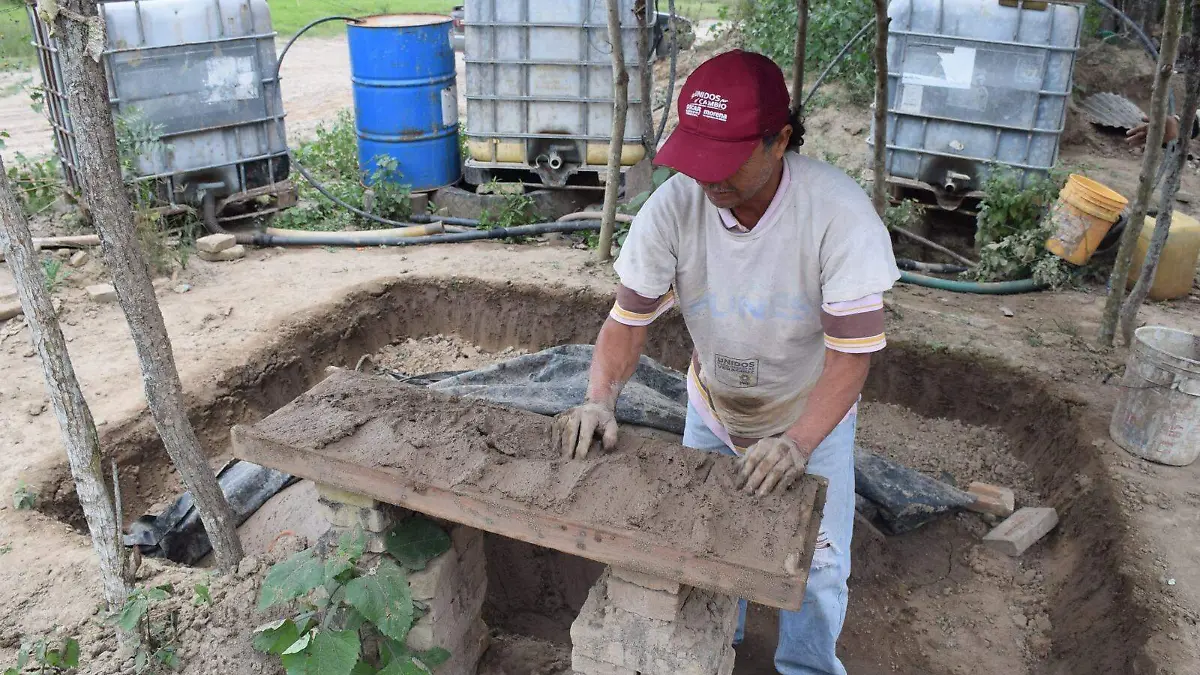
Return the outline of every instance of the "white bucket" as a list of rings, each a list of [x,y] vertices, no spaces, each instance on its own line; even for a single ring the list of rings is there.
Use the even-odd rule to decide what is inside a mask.
[[[1111,419],[1110,434],[1115,442],[1132,454],[1159,463],[1178,466],[1188,466],[1200,456],[1200,337],[1187,332],[1159,326],[1148,326],[1137,329],[1122,384],[1123,390]]]

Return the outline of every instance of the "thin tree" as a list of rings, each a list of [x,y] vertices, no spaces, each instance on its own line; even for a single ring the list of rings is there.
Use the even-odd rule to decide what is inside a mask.
[[[100,59],[106,40],[95,0],[66,0],[60,4],[45,2],[39,5],[39,14],[55,26],[69,106],[78,144],[83,198],[89,208],[100,239],[103,261],[110,271],[120,306],[125,314],[142,371],[144,389],[155,426],[186,488],[191,492],[213,548],[219,569],[232,570],[244,555],[236,530],[236,521],[188,419],[182,387],[162,313],[156,299],[149,270],[135,231],[134,214],[121,172],[105,72]]]
[[[1170,81],[1178,50],[1183,12],[1182,0],[1168,0],[1164,15],[1164,29],[1149,113],[1150,121],[1145,143],[1145,148],[1138,189],[1131,212],[1120,241],[1120,245],[1109,283],[1108,295],[1101,322],[1098,342],[1101,346],[1112,347],[1125,291],[1125,284],[1137,240],[1141,232],[1160,163]]]
[[[129,589],[123,576],[125,565],[125,551],[121,541],[121,529],[110,493],[104,481],[99,440],[94,421],[74,371],[27,222],[5,173],[2,159],[0,159],[0,246],[11,269],[33,342],[40,358],[52,408],[58,421],[78,499],[90,532],[93,548],[99,560],[104,597],[109,611],[118,612],[126,601]]]
[[[792,111],[797,113],[801,112],[804,98],[804,84],[809,4],[809,0],[797,0],[797,32],[794,50],[794,60],[792,86],[792,98],[791,107]]]
[[[651,14],[645,0],[639,0],[635,6],[635,13],[640,19],[637,44],[639,63],[639,78],[642,124],[642,140],[647,160],[653,160],[656,150],[653,111],[653,75],[650,39]],[[670,102],[668,102],[664,114],[669,114]]]
[[[608,11],[607,17],[613,74],[613,87],[614,101],[612,126],[602,220],[597,252],[599,261],[609,261],[612,256],[612,242],[614,230],[619,186],[621,175],[620,171],[628,106],[628,84],[629,78],[625,66],[621,32],[620,0],[607,0]]]
[[[1185,74],[1186,90],[1181,119],[1184,123],[1175,152],[1163,161],[1170,161],[1166,181],[1161,191],[1159,211],[1151,240],[1136,284],[1123,305],[1120,316],[1121,333],[1127,345],[1131,345],[1140,307],[1149,293],[1170,231],[1176,196],[1179,190],[1182,175],[1187,162],[1191,128],[1200,104],[1200,0],[1191,0],[1191,32],[1185,48],[1180,52],[1180,70]],[[1114,278],[1114,284],[1123,280]]]
[[[874,0],[876,32],[874,55],[874,63],[876,71],[875,88],[873,173],[874,173],[872,200],[878,214],[882,217],[888,204],[886,188],[887,171],[886,166],[887,146],[886,136],[888,97],[888,64],[887,51],[889,18],[887,12],[887,0]]]

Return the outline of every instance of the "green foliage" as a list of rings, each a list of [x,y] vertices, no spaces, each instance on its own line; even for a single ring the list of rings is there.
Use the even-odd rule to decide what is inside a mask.
[[[45,637],[39,637],[34,639],[23,641],[18,652],[16,666],[5,669],[3,675],[19,675],[29,666],[29,672],[39,675],[63,675],[74,672],[79,666],[80,647],[78,641],[73,638],[68,638],[57,644]]]
[[[203,584],[195,584],[193,588],[194,594],[192,601],[194,605],[208,604],[211,605],[213,601],[211,595],[209,587]]]
[[[388,534],[385,543],[388,552],[407,568],[413,570],[423,570],[429,561],[447,551],[451,545],[448,534],[436,524],[426,518],[410,518],[400,523]]]
[[[69,268],[65,268],[61,260],[51,257],[43,259],[42,264],[45,277],[45,284],[48,292],[54,293],[72,272]]]
[[[23,0],[0,0],[0,72],[28,68],[35,62],[36,54],[31,42],[32,38]]]
[[[344,534],[335,549],[322,560],[313,549],[297,553],[272,567],[262,585],[259,610],[298,600],[297,614],[256,628],[253,643],[256,650],[280,656],[287,675],[374,675],[381,673],[427,674],[450,656],[443,650],[413,654],[403,643],[420,612],[409,591],[407,571],[423,569],[429,560],[450,549],[449,536],[438,526],[424,517],[414,516],[403,521],[387,534],[387,549],[400,563],[384,557],[368,572],[357,566],[365,553],[366,538],[360,529]],[[363,637],[379,638],[379,653],[366,655],[362,654]]]
[[[403,177],[394,158],[382,155],[375,158],[377,168],[367,177],[361,172],[358,163],[357,139],[352,113],[343,109],[329,127],[323,124],[316,129],[316,138],[301,145],[295,152],[297,161],[316,176],[329,192],[342,201],[371,214],[396,221],[404,221],[412,215],[409,188],[403,184]],[[326,231],[380,229],[388,226],[356,215],[338,206],[302,177],[297,177],[298,205],[276,216],[272,224],[278,228]]]
[[[1053,232],[1046,215],[1066,180],[1058,171],[1047,177],[1030,177],[1022,187],[1020,175],[1010,170],[997,167],[993,169],[983,186],[984,195],[977,219],[976,246],[979,252],[980,265],[966,274],[978,281],[1001,281],[1033,277],[1037,281],[1057,287],[1067,282],[1069,275],[1065,263],[1045,249],[1045,242]]]
[[[6,174],[19,202],[27,216],[32,216],[47,210],[62,193],[64,188],[58,159],[54,157],[34,160],[20,153],[14,153],[13,161],[6,164]]]
[[[161,141],[166,126],[148,119],[139,108],[129,108],[114,117],[114,127],[120,164],[126,181],[131,181],[136,176],[138,164],[141,160],[171,149],[170,145]]]
[[[805,65],[806,73],[814,76],[826,67],[867,22],[873,20],[874,10],[872,0],[812,0],[810,4]],[[765,54],[786,69],[793,66],[797,20],[797,10],[795,0],[742,0],[732,18],[735,29],[747,49]],[[874,85],[874,70],[871,35],[867,35],[855,45],[830,75],[830,79],[845,82],[854,100],[870,101]]]
[[[268,0],[274,29],[283,37],[290,37],[306,24],[314,19],[335,15],[363,16],[392,13],[400,14],[421,13],[448,14],[455,5],[462,4],[460,0]],[[346,30],[342,22],[328,22],[306,33],[305,37],[321,35],[325,36],[344,35]]]
[[[910,231],[922,224],[925,214],[925,210],[923,206],[915,201],[906,199],[897,204],[889,205],[885,210],[883,219],[886,225],[890,229],[898,227]]]
[[[22,480],[18,479],[17,486],[12,495],[13,505],[16,510],[31,510],[35,507],[38,496],[36,490],[28,485]]]
[[[150,588],[135,588],[130,594],[120,612],[113,619],[120,629],[137,637],[138,645],[134,657],[134,672],[139,673],[150,673],[159,674],[178,669],[180,662],[178,654],[179,628],[177,611],[162,609],[162,603],[170,598],[175,590],[169,583]]]
[[[494,179],[480,188],[480,194],[504,194],[504,201],[498,213],[493,214],[490,209],[485,209],[480,218],[480,229],[508,228],[536,223],[540,217],[536,209],[536,205],[532,197],[523,192],[506,192],[498,181]]]

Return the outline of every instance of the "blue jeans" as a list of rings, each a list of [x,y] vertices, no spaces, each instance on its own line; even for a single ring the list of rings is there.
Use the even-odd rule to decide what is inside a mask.
[[[829,482],[821,525],[821,535],[813,561],[801,610],[797,612],[780,610],[779,640],[775,656],[776,670],[783,675],[846,675],[845,668],[834,652],[844,622],[847,604],[847,582],[850,572],[850,551],[855,509],[853,449],[857,417],[851,416],[837,427],[812,454],[807,472],[827,478]],[[704,423],[689,404],[682,444],[688,448],[734,454]],[[744,632],[746,604],[743,599],[735,643],[741,642]]]

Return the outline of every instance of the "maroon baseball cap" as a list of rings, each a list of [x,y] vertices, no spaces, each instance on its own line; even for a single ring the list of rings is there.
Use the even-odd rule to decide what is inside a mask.
[[[746,162],[764,137],[778,132],[789,123],[790,96],[781,69],[771,59],[759,54],[735,50],[716,56],[702,64],[687,78],[678,98],[678,125],[656,156],[655,163],[673,168],[701,182],[718,183],[728,179]]]

